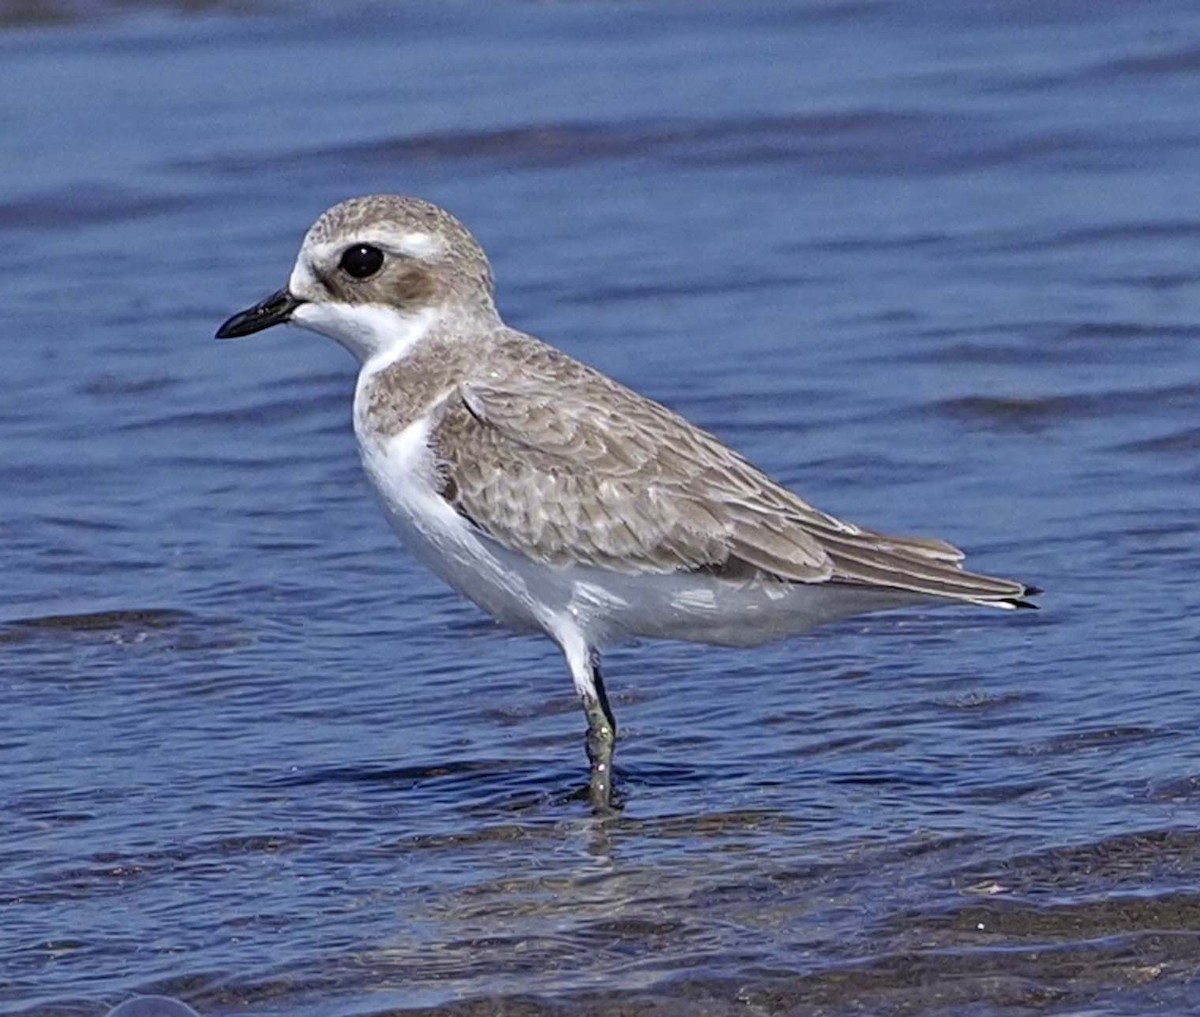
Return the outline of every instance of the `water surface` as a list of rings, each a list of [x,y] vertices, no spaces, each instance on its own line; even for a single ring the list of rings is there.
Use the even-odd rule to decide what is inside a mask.
[[[1200,682],[1197,484],[1199,477],[1200,12],[1190,4],[730,3],[371,4],[55,5],[7,13],[0,41],[1,120],[11,159],[0,161],[0,526],[5,578],[0,601],[0,1014],[91,1017],[135,992],[174,994],[208,1015],[558,1014],[1142,1014],[1200,1007]],[[943,536],[970,550],[973,566],[1045,586],[1042,612],[910,611],[856,620],[753,652],[650,643],[609,655],[625,813],[598,823],[581,800],[583,719],[555,647],[505,635],[401,553],[361,480],[348,420],[354,365],[333,343],[284,329],[235,345],[210,341],[220,320],[283,283],[304,229],[329,203],[372,190],[415,193],[451,207],[491,252],[505,317],[688,414],[827,510],[877,528]]]

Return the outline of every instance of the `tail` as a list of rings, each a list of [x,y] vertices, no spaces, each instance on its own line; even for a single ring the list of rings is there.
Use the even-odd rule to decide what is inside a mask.
[[[1043,591],[1038,588],[1018,581],[963,571],[964,552],[945,542],[928,538],[891,536],[861,531],[857,533],[838,534],[822,533],[822,542],[834,565],[833,580],[894,588],[932,597],[1006,609],[1038,609],[1030,599]]]

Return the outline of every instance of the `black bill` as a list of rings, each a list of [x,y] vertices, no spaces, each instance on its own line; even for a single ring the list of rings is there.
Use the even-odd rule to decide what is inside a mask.
[[[292,313],[303,301],[293,297],[286,287],[279,290],[252,307],[233,315],[220,326],[216,333],[216,339],[240,338],[288,321]]]

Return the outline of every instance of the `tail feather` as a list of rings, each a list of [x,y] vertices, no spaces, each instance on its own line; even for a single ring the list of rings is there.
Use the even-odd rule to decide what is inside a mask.
[[[1009,609],[1037,607],[1028,598],[1042,591],[1021,582],[965,571],[961,564],[965,556],[962,551],[945,542],[923,538],[897,537],[863,532],[858,534],[823,534],[822,542],[834,565],[833,580],[902,589],[931,596]]]

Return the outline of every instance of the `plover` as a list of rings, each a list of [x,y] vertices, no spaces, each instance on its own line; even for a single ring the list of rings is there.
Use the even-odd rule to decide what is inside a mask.
[[[818,625],[862,613],[939,601],[1007,608],[1031,607],[1029,585],[963,571],[963,553],[942,540],[882,535],[835,518],[812,507],[716,438],[675,413],[535,338],[506,326],[495,307],[492,268],[478,241],[449,212],[417,198],[377,195],[349,199],[324,212],[306,234],[286,287],[221,324],[216,338],[237,338],[286,322],[328,336],[351,351],[361,363],[353,403],[353,424],[363,465],[396,533],[418,560],[506,627],[544,633],[560,645],[586,714],[590,801],[597,812],[612,808],[614,719],[598,665],[601,649],[634,638],[661,638],[744,647],[801,633]]]

